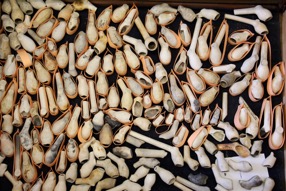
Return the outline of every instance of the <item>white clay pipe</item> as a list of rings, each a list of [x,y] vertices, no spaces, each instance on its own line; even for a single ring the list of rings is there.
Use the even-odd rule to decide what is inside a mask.
[[[39,90],[40,103],[41,107],[40,112],[41,116],[45,116],[47,115],[49,111],[48,106],[48,101],[46,93],[45,87],[40,87]]]
[[[155,184],[156,180],[156,174],[154,173],[150,173],[148,174],[147,174],[144,180],[143,191],[150,191],[152,190],[152,186]]]
[[[65,189],[67,185],[66,186],[65,174],[59,174],[58,177],[58,181],[54,189],[54,191],[61,191],[65,190]],[[86,191],[84,190],[82,189],[82,191]]]
[[[199,162],[201,166],[201,167],[205,168],[209,168],[211,167],[211,163],[209,158],[205,152],[203,147],[199,147],[199,149],[195,151],[196,154]]]
[[[175,120],[172,125],[170,129],[170,130],[167,131],[163,133],[159,136],[159,138],[166,139],[170,139],[174,137],[178,129],[179,125],[179,121],[177,120]]]
[[[142,41],[141,39],[137,39],[127,35],[123,35],[123,40],[133,45],[137,54],[140,56],[143,55],[141,56],[146,56],[148,53],[148,51],[146,47]]]
[[[253,26],[255,31],[259,34],[261,35],[268,34],[269,32],[265,24],[261,23],[258,19],[254,20],[241,17],[233,15],[227,14],[225,14],[225,18],[228,19],[244,23],[248,24]]]
[[[223,92],[223,97],[222,101],[223,99],[222,104],[222,122],[228,114],[228,93],[227,92]]]
[[[182,155],[177,147],[174,147],[158,141],[146,136],[140,134],[136,132],[131,130],[129,134],[132,136],[142,140],[154,146],[158,147],[167,151],[170,152],[173,163],[177,166],[183,166],[184,164],[183,156]]]
[[[135,146],[136,147],[141,147],[141,145],[145,143],[145,142],[141,140],[130,135],[127,135],[126,140],[126,142],[130,144]]]
[[[158,174],[162,181],[169,185],[173,184],[175,181],[175,177],[171,171],[170,173],[170,171],[163,168],[159,166],[156,166],[154,169],[154,171]]]
[[[87,9],[95,11],[97,10],[97,7],[88,0],[81,0],[83,1],[79,1],[73,2],[72,6],[73,6],[75,10],[81,11],[85,9]]]
[[[220,45],[223,39],[224,38],[228,38],[226,37],[225,37],[227,28],[227,24],[225,23],[224,23],[219,31],[215,40],[211,45],[210,58],[212,64],[216,66],[216,65],[220,65],[220,61],[222,56],[222,53],[220,49]]]
[[[68,109],[69,105],[70,105],[69,100],[66,95],[64,91],[64,86],[63,81],[62,81],[60,72],[57,72],[55,75],[57,89],[57,93],[56,102],[58,106],[60,109],[60,110],[64,111]]]
[[[46,93],[49,105],[50,114],[51,113],[58,113],[58,107],[56,103],[56,101],[54,95],[53,89],[50,87],[46,87],[45,90],[46,88]]]
[[[255,138],[258,133],[259,129],[259,119],[254,113],[243,98],[241,97],[239,97],[239,104],[244,104],[244,105],[248,112],[251,119],[250,125],[246,128],[246,133],[251,136],[251,139]]]
[[[224,122],[220,121],[217,126],[218,127],[224,130],[226,135],[227,139],[233,142],[238,140],[239,139],[239,135],[237,129],[232,126],[231,126],[229,122]]]
[[[75,182],[75,184],[80,184],[82,185],[87,184],[91,186],[95,186],[97,182],[101,180],[103,177],[105,172],[104,169],[100,168],[97,168],[93,170],[89,176],[90,177],[82,178],[77,178]]]
[[[205,148],[209,154],[214,155],[218,152],[218,149],[216,145],[212,142],[207,139],[206,138],[203,144]],[[210,132],[209,133],[210,135]]]
[[[141,158],[136,162],[133,165],[134,168],[137,168],[141,166],[145,166],[149,168],[153,168],[158,165],[160,165],[159,159],[158,161],[156,158],[143,158],[145,157]]]
[[[116,181],[116,179],[110,178],[106,178],[98,182],[96,186],[95,191],[101,191],[107,189],[109,189],[115,187]]]
[[[269,156],[266,158],[265,159],[262,164],[264,167],[271,168],[275,165],[276,159],[276,157],[275,157],[273,152],[271,152]]]
[[[265,104],[263,118],[263,126],[261,127],[261,131],[265,132],[263,133],[268,133],[270,131],[271,125],[271,104],[270,100],[266,99],[265,100]]]
[[[270,140],[274,146],[279,148],[281,144],[282,144],[284,139],[283,136],[284,132],[284,128],[282,120],[282,106],[280,105],[275,109],[274,116],[275,114],[275,119],[272,120],[275,120],[275,129],[272,136],[271,140]]]
[[[70,183],[74,183],[77,177],[78,173],[78,164],[76,162],[72,162],[74,163],[71,163],[69,168],[66,172],[66,181]]]
[[[58,166],[56,170],[58,171],[56,172],[63,173],[66,169],[66,164],[67,166],[66,161],[66,151],[64,150],[63,149],[60,153],[59,161]]]
[[[202,17],[210,20],[216,20],[220,17],[220,13],[216,11],[217,10],[203,8],[203,10],[202,8],[198,14],[197,12],[198,17]]]
[[[123,177],[128,178],[129,176],[129,169],[125,162],[126,161],[122,158],[117,157],[117,156],[110,152],[107,153],[107,157],[108,157],[117,164],[119,172],[119,175]]]
[[[140,179],[144,177],[148,174],[150,169],[144,166],[140,166],[135,172],[135,173],[131,175],[129,179],[133,182],[136,182]]]
[[[218,167],[214,164],[212,164],[212,169],[216,182],[222,186],[226,189],[228,190],[232,190],[233,188],[233,183],[231,179],[223,177],[220,175]]]
[[[22,129],[19,134],[20,136],[20,140],[21,144],[24,148],[25,149],[28,151],[29,150],[33,147],[33,141],[31,135],[30,137],[30,132],[29,132],[32,121],[31,117],[27,118],[22,128]]]
[[[250,136],[244,133],[241,133],[240,136],[239,140],[241,143],[241,144],[245,146],[249,149],[250,149],[252,145],[251,141]],[[248,112],[245,110],[244,110],[244,111]]]
[[[241,15],[256,14],[258,18],[262,21],[269,21],[273,17],[271,12],[267,9],[261,6],[262,5],[257,5],[257,6],[249,8],[234,9],[234,15]]]
[[[103,160],[98,160],[96,164],[98,166],[104,168],[105,172],[109,177],[113,178],[117,178],[119,176],[119,172],[117,167],[112,163],[110,159],[107,159]]]
[[[197,21],[195,27],[192,41],[189,49],[187,53],[188,57],[189,57],[189,62],[192,69],[197,70],[201,68],[202,67],[202,63],[199,57],[196,53],[195,51],[199,35],[202,23],[202,18],[199,18],[198,16]]]
[[[136,148],[135,151],[136,156],[139,157],[157,158],[164,158],[167,154],[167,152],[163,150],[153,149],[152,149]]]
[[[79,145],[79,151],[78,158],[80,163],[84,163],[89,159],[89,155],[88,146],[89,148],[91,144],[94,140],[93,138],[91,139],[90,140]]]
[[[208,25],[204,31],[202,35],[199,36],[198,41],[197,51],[199,56],[202,58],[208,58],[208,55],[209,51],[208,53],[209,46],[207,41],[210,33],[211,31],[212,26],[210,25]]]
[[[251,164],[247,161],[240,161],[238,162],[231,159],[227,161],[229,162],[228,163],[231,168],[236,171],[247,172],[251,171],[253,169]]]
[[[1,164],[0,167],[0,177],[1,177],[5,176],[12,184],[13,186],[12,191],[22,191],[22,183],[21,181],[17,181],[11,174],[8,170],[7,172],[7,165],[5,164]]]
[[[191,182],[190,181],[179,176],[176,176],[176,181],[184,185],[189,188],[194,190],[205,191],[210,191],[210,188],[206,186],[200,186]]]
[[[183,125],[182,125],[180,129],[180,130],[176,136],[175,135],[172,141],[173,144],[176,145],[180,144],[183,140],[184,138],[185,133],[188,131],[186,127]]]
[[[89,101],[82,101],[82,117],[85,121],[86,120],[90,119],[90,114],[89,109],[90,105],[89,107]]]
[[[268,51],[268,45],[267,41],[262,41],[261,45],[260,58],[260,62],[257,68],[255,74],[256,72],[256,77],[262,81],[262,82],[266,81],[269,76],[270,71],[269,67],[268,56],[269,49]]]
[[[236,67],[236,65],[232,64],[226,64],[228,65],[213,66],[212,68],[214,72],[219,73],[231,73]]]
[[[189,86],[190,85],[184,84],[183,83],[182,87],[186,95],[187,100],[188,99],[191,106],[192,111],[194,112],[198,112],[200,109],[200,105],[198,99],[197,99]]]
[[[43,182],[42,178],[38,178],[34,183],[32,187],[30,186],[32,185],[27,185],[30,183],[24,183],[23,186],[23,190],[26,191],[33,190],[31,191],[35,190],[38,191],[36,190],[41,190],[42,184],[43,186]]]
[[[129,110],[132,108],[133,100],[132,94],[130,89],[127,87],[122,78],[119,78],[117,81],[117,83],[119,86],[122,92],[121,103],[121,108],[123,108]]]
[[[25,75],[25,69],[21,67],[19,67],[18,70],[18,81],[19,79],[18,85],[19,83],[18,87],[19,85],[18,89],[18,93],[22,93],[25,92],[26,87],[25,82],[25,78],[26,80]]]
[[[259,54],[261,43],[262,36],[261,38],[261,36],[257,36],[255,42],[253,49],[252,54],[249,58],[244,61],[242,65],[240,70],[244,73],[247,73],[251,71],[255,65],[255,64],[259,59]]]
[[[198,161],[195,161],[197,160],[191,158],[190,153],[190,147],[188,145],[184,145],[184,161],[187,163],[191,170],[196,171],[198,169],[199,165]]]
[[[98,111],[98,106],[96,97],[95,86],[95,82],[91,80],[88,80],[88,85],[90,100],[90,112],[93,113],[99,112]]]
[[[223,130],[215,129],[211,126],[210,127],[209,135],[210,135],[216,140],[219,142],[220,142],[224,141],[225,137],[225,134]]]
[[[89,155],[89,160],[83,164],[80,170],[80,174],[81,178],[85,178],[89,176],[96,164],[96,160],[94,155],[93,152],[90,152]]]
[[[142,22],[139,16],[135,19],[135,23],[142,36],[145,41],[144,43],[148,50],[153,51],[157,49],[158,44],[156,40],[152,37],[150,36]]]
[[[216,159],[217,165],[218,167],[221,172],[228,172],[229,170],[229,166],[224,156],[223,152],[219,151],[215,154],[215,156],[217,160]]]
[[[68,73],[74,77],[78,76],[77,75],[77,71],[75,67],[75,47],[74,43],[69,43],[68,54],[69,60],[68,58],[69,62],[68,69]]]

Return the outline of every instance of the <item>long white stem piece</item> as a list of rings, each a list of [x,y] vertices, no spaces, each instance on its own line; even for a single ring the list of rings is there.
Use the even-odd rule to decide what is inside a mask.
[[[255,31],[259,34],[261,35],[268,34],[269,32],[265,24],[264,24],[257,19],[257,20],[248,19],[243,17],[227,14],[225,14],[225,18],[228,19],[244,23],[248,24],[253,26]]]
[[[225,118],[228,114],[228,93],[227,92],[223,92],[222,107],[222,120],[223,122]]]
[[[164,143],[160,142],[149,137],[143,135],[131,130],[129,134],[130,135],[134,137],[142,140],[152,145],[165,150],[169,152],[170,152],[173,163],[177,166],[182,167],[184,164],[183,156],[182,155],[177,147],[173,147]]]
[[[197,43],[197,42],[199,35],[202,23],[202,18],[197,17],[197,21],[195,27],[192,41],[190,47],[190,49],[195,50]]]

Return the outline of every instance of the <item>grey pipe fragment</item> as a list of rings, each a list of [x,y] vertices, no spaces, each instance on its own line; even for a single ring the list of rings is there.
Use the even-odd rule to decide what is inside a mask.
[[[254,187],[260,186],[263,182],[261,178],[257,175],[254,176],[248,180],[239,180],[239,182],[240,186],[248,190],[252,189]]]

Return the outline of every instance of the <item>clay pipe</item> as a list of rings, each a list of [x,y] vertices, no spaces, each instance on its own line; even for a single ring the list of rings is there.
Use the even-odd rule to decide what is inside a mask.
[[[135,23],[143,38],[145,42],[144,42],[146,47],[147,47],[148,50],[153,51],[157,49],[158,44],[156,40],[148,34],[148,33],[139,16],[135,19]]]
[[[273,17],[271,12],[267,9],[261,6],[262,5],[257,5],[257,6],[249,8],[234,9],[234,15],[241,15],[256,14],[258,18],[262,21],[269,21]]]
[[[21,181],[17,181],[11,174],[8,170],[7,172],[7,165],[5,164],[1,164],[0,167],[0,177],[1,177],[5,176],[12,184],[13,186],[12,191],[22,191],[22,183]]]
[[[183,157],[178,148],[177,147],[173,147],[164,143],[158,141],[146,136],[140,134],[136,132],[131,130],[129,134],[130,135],[134,137],[142,140],[150,144],[165,150],[169,152],[170,152],[172,160],[175,165],[175,166],[179,166],[179,167],[183,166],[184,162]]]
[[[244,23],[249,24],[253,26],[255,31],[259,34],[262,35],[268,34],[269,32],[265,24],[264,24],[257,19],[255,20],[245,18],[233,15],[227,14],[225,14],[225,18],[228,19]]]
[[[199,18],[198,16],[197,21],[195,27],[195,28],[192,41],[189,49],[187,53],[188,56],[190,61],[189,62],[191,66],[194,70],[197,70],[201,68],[202,67],[202,63],[199,57],[196,53],[195,49],[196,49],[197,42],[199,35],[202,23],[202,18]]]

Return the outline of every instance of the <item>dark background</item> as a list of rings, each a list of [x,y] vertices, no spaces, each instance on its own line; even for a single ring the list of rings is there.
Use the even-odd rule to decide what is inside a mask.
[[[278,8],[272,11],[273,19],[265,23],[269,29],[269,33],[268,37],[271,43],[272,59],[272,66],[282,60],[281,59],[280,28],[281,19],[279,16]],[[181,176],[187,179],[188,173],[202,173],[209,176],[207,184],[213,191],[216,184],[211,169],[207,169],[199,167],[198,171],[192,172],[186,164],[182,167],[175,167],[171,159],[170,154],[169,154],[163,159],[159,159],[161,163],[160,166],[171,171],[176,176]],[[285,190],[284,179],[285,181],[284,168],[284,153],[283,148],[274,152],[277,159],[275,166],[269,170],[270,177],[274,179],[276,184],[274,190]],[[67,41],[69,42],[73,42],[76,35],[80,30],[86,31],[87,15],[87,10],[83,11],[80,11],[80,26],[77,32],[73,36],[66,35],[62,41],[58,43],[58,47]],[[233,120],[238,104],[238,97],[232,97],[229,95],[229,99],[228,115],[225,120],[229,122],[233,125]],[[256,34],[250,39],[251,42],[255,41],[255,36],[257,35],[251,26],[233,21],[228,20],[229,28],[229,34],[238,29],[248,29]],[[249,99],[247,89],[242,95],[242,96],[250,106],[256,115],[259,116],[261,105],[263,100],[254,103]],[[170,186],[161,181],[160,177],[156,175],[156,182],[152,189],[157,191],[164,190],[179,190],[170,184]],[[221,13],[220,17],[217,21],[213,21],[214,38],[224,17],[224,13],[234,14],[232,10],[224,9],[216,9]],[[222,104],[221,101],[223,92],[228,91],[228,87],[227,89],[220,88],[219,94],[214,102],[209,106],[212,111],[217,103],[221,108]],[[149,132],[144,132],[134,126],[131,129],[158,140],[158,136],[155,131],[153,126]],[[12,189],[12,186],[6,178],[0,178],[0,190],[7,191]],[[133,166],[133,163],[139,160],[133,151],[133,159],[125,160],[129,167],[131,176],[136,170]],[[182,17],[178,13],[176,20],[171,24],[166,26],[177,32]],[[172,53],[172,61],[170,65],[166,66],[168,73],[173,68],[173,64],[177,56],[179,49],[171,49]],[[133,37],[142,38],[137,28],[134,23],[133,29],[127,34]],[[139,15],[144,24],[146,12],[151,7],[143,7],[139,9]],[[156,50],[152,52],[149,50],[148,55],[153,58],[154,63],[159,62],[158,51]],[[13,157],[4,159],[4,163],[8,164],[8,169],[12,174],[13,164]],[[267,157],[271,151],[269,148],[267,139],[265,139],[263,145],[263,152]],[[282,101],[282,95],[271,98],[273,107]],[[38,171],[39,176],[43,173],[44,178],[50,169],[44,165]],[[117,76],[116,72],[112,75],[107,77],[110,85],[115,82]],[[231,63],[227,59],[227,55],[232,46],[228,44],[223,64],[227,64]],[[191,23],[184,21],[190,28],[192,35],[193,33],[196,20]],[[69,102],[73,105],[80,104],[80,100],[79,96]],[[235,156],[234,152],[228,151],[224,151],[225,157]],[[203,62],[203,68],[207,68],[211,67],[209,61]],[[96,12],[97,17],[105,7],[99,6]],[[237,65],[236,70],[239,70],[244,60],[234,63]],[[48,118],[51,123],[62,113],[59,113],[56,117],[52,116]],[[178,76],[181,81],[186,81],[186,77],[184,73],[183,75]],[[134,151],[135,147],[125,142],[122,146],[128,146]],[[124,181],[124,178],[118,177],[116,185],[117,185]],[[167,140],[159,139],[163,142],[172,145],[172,140]],[[141,148],[156,148],[146,143]],[[264,98],[268,97],[266,89],[266,82],[264,82],[265,88]],[[191,150],[191,157],[197,159],[196,154]],[[207,153],[213,163],[216,158]],[[211,142],[217,143],[210,135],[208,138]],[[145,179],[142,179],[137,182],[141,185],[143,185]],[[115,145],[111,145],[107,150],[107,152],[112,150]],[[246,16],[246,17],[254,19],[256,15]],[[165,92],[168,92],[167,84],[164,85]],[[113,54],[115,50],[110,47],[108,48]],[[54,16],[57,17],[58,12],[54,10]],[[111,21],[110,25],[119,26]],[[129,70],[128,75],[135,77]],[[192,9],[197,13],[200,9]],[[32,96],[33,100],[37,100],[36,96]],[[69,168],[71,162],[68,162],[67,169]],[[180,148],[182,155],[183,153],[183,147]],[[162,28],[158,25],[158,32]],[[158,33],[153,36],[157,39]],[[67,183],[68,188],[70,188],[71,184]],[[156,76],[152,75],[152,77],[154,81]],[[203,24],[208,20],[203,19]],[[251,53],[245,57],[245,59],[249,57]],[[18,95],[17,103],[20,97],[19,95]],[[69,71],[66,67],[65,72]],[[154,172],[151,168],[150,173]],[[61,74],[63,72],[61,68],[60,70]],[[192,133],[192,131],[189,127],[190,133]],[[113,10],[117,7],[118,6],[114,6]],[[98,135],[94,134],[97,139]],[[204,112],[206,108],[202,108]],[[113,129],[114,133],[117,129]],[[105,52],[100,55],[103,56]],[[184,124],[188,127],[190,125]],[[66,144],[68,140],[66,137]],[[22,126],[18,129],[21,130]],[[140,69],[142,71],[142,65]],[[15,132],[17,129],[15,126]],[[229,142],[227,139],[225,142]],[[81,166],[80,164],[78,170]]]

